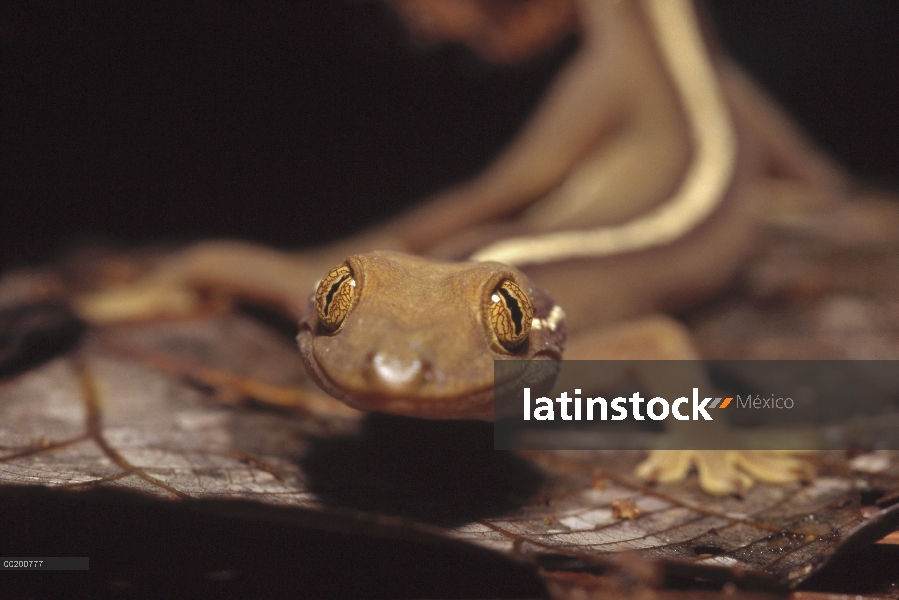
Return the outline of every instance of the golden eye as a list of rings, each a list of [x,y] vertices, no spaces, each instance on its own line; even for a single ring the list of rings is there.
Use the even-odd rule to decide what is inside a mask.
[[[330,271],[320,282],[315,294],[315,302],[319,318],[323,326],[330,331],[337,331],[343,324],[354,305],[356,289],[356,282],[349,266],[342,265]]]
[[[517,284],[510,280],[503,280],[496,287],[490,297],[489,314],[489,321],[500,344],[509,351],[514,351],[524,342],[530,332],[533,315],[533,309],[527,296]]]

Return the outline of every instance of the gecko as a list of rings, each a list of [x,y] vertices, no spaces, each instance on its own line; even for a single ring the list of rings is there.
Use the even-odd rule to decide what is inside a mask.
[[[349,325],[323,325],[320,311],[309,317],[309,289],[325,284],[333,306],[354,307],[348,322],[365,321],[368,309],[409,319],[420,310],[411,299],[417,298],[434,318],[451,313],[450,304],[468,314],[484,314],[484,287],[506,279],[532,303],[562,307],[555,317],[538,313],[527,334],[544,335],[551,324],[572,334],[564,347],[565,358],[698,359],[686,327],[670,315],[724,289],[751,249],[755,229],[770,216],[778,182],[788,181],[787,191],[824,201],[846,187],[842,173],[816,152],[734,65],[710,54],[691,3],[685,0],[581,1],[575,4],[582,47],[556,78],[538,109],[515,139],[480,175],[433,197],[382,226],[326,247],[288,254],[243,242],[219,241],[198,243],[129,287],[85,296],[77,302],[78,311],[92,323],[188,311],[199,302],[199,290],[213,289],[274,304],[301,321],[300,350],[309,371],[325,390],[357,407],[435,418],[488,418],[483,379],[471,386],[466,369],[487,364],[458,349],[487,339],[488,357],[506,347],[485,333],[483,316],[477,326],[449,320],[440,328],[396,324],[389,327],[370,320],[353,336]],[[808,472],[796,459],[744,452],[716,453],[655,451],[636,471],[644,480],[679,481],[695,466],[704,490],[718,494],[738,492],[756,480],[783,482],[801,478]],[[394,290],[366,299],[384,274],[374,264],[401,265],[392,270],[436,280],[446,268],[481,273],[462,288],[427,301],[421,294]],[[453,400],[438,400],[423,388],[396,394],[389,389],[413,381],[449,382]],[[434,346],[446,350],[449,362],[415,355]],[[562,353],[562,341],[545,339],[541,357]],[[396,250],[424,258],[367,254],[372,249]],[[387,354],[369,349],[379,341],[404,350]],[[445,263],[430,259],[467,259],[473,262]],[[346,302],[353,289],[361,296]],[[507,297],[491,288],[489,296]]]
[[[613,326],[569,333],[564,309],[520,270],[494,261],[446,262],[393,251],[376,251],[351,256],[324,275],[301,318],[297,339],[301,357],[310,376],[324,391],[356,409],[432,419],[494,419],[494,396],[525,386],[551,385],[556,371],[546,361],[560,361],[567,345],[574,347],[577,358],[608,359],[697,358],[687,332],[676,321],[657,315]],[[775,484],[810,477],[809,465],[789,454],[738,450],[720,452],[655,450],[637,467],[636,475],[647,480],[674,482],[683,480],[692,466],[697,468],[701,488],[712,494],[740,493],[758,480]],[[529,369],[511,371],[510,380],[494,381],[494,360],[528,361]],[[638,371],[637,378],[650,394],[667,393],[669,382]],[[695,432],[707,439],[714,424],[704,423]]]

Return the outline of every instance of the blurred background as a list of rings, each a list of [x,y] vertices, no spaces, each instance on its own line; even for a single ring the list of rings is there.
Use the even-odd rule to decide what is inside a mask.
[[[518,66],[491,66],[458,47],[417,48],[388,9],[374,0],[271,0],[249,3],[233,1],[70,0],[58,2],[3,3],[0,19],[0,269],[46,261],[84,243],[132,244],[187,241],[209,236],[251,239],[286,248],[312,245],[347,235],[479,170],[512,137],[558,69],[576,49],[577,41],[569,38],[545,55]],[[889,0],[850,3],[828,0],[730,2],[718,0],[705,3],[725,46],[790,111],[811,136],[864,182],[899,190],[899,3]]]

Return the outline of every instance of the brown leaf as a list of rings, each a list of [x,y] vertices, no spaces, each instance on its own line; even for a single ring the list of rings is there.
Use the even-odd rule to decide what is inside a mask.
[[[219,389],[231,387],[238,396],[252,395],[251,382],[303,398],[305,381],[289,341],[243,317],[228,316],[94,332],[76,355],[60,358],[4,383],[0,391],[0,476],[6,484],[46,485],[70,489],[105,487],[140,491],[161,498],[244,499],[259,503],[328,512],[332,506],[359,509],[373,515],[400,515],[390,521],[399,533],[418,530],[415,521],[441,524],[440,534],[546,566],[549,555],[596,562],[628,551],[726,580],[738,573],[794,584],[806,578],[847,540],[868,530],[886,533],[898,514],[895,506],[861,512],[858,493],[876,489],[891,493],[899,488],[899,456],[885,452],[870,460],[854,459],[861,470],[847,473],[842,457],[825,457],[821,476],[808,486],[756,486],[744,498],[709,498],[694,483],[647,488],[629,475],[640,454],[624,452],[536,452],[526,455],[527,463],[492,450],[489,424],[367,417],[323,404],[305,405],[301,413],[246,405],[222,406]]]
[[[648,487],[630,476],[640,452],[530,452],[517,456],[492,451],[491,426],[480,423],[423,421],[357,413],[309,387],[292,341],[244,316],[221,315],[189,320],[117,327],[89,332],[77,351],[0,382],[0,480],[5,484],[54,487],[62,490],[113,489],[137,491],[165,501],[191,498],[250,501],[263,515],[265,507],[278,506],[326,526],[363,531],[378,523],[378,536],[457,540],[530,563],[565,580],[565,572],[618,580],[604,574],[624,552],[636,561],[655,561],[666,574],[738,583],[742,587],[800,584],[839,550],[881,538],[899,524],[899,452],[885,451],[848,456],[843,453],[817,454],[818,477],[808,485],[755,486],[742,498],[712,498],[700,491],[693,479],[684,484]],[[899,320],[890,304],[894,281],[858,278],[834,292],[832,279],[809,295],[734,292],[729,298],[693,312],[689,320],[709,356],[784,358],[860,355],[892,347]],[[892,260],[893,249],[862,249],[870,263]],[[818,257],[821,240],[799,243],[798,250]],[[756,260],[778,262],[774,244]]]

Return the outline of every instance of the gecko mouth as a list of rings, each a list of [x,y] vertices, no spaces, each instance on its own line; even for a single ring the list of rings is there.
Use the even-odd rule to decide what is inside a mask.
[[[555,353],[542,353],[528,360],[500,361],[495,362],[496,379],[493,385],[488,384],[463,394],[449,395],[424,395],[412,393],[393,393],[369,390],[354,392],[330,383],[329,389],[343,401],[356,409],[429,419],[466,419],[493,420],[494,415],[510,414],[514,406],[515,414],[519,413],[521,389],[528,386],[536,393],[543,394],[552,387],[560,368],[560,364]]]
[[[301,329],[298,340],[303,360],[309,373],[322,389],[346,404],[360,410],[431,419],[465,419],[492,420],[494,416],[494,390],[499,398],[528,386],[534,389],[550,389],[558,369],[559,352],[545,346],[527,356],[494,361],[495,368],[485,365],[487,370],[467,387],[441,390],[432,384],[441,377],[427,361],[422,361],[421,368],[412,373],[412,368],[405,363],[395,365],[386,359],[380,364],[371,357],[372,372],[361,380],[351,384],[318,362],[311,345],[313,340],[310,331]]]

